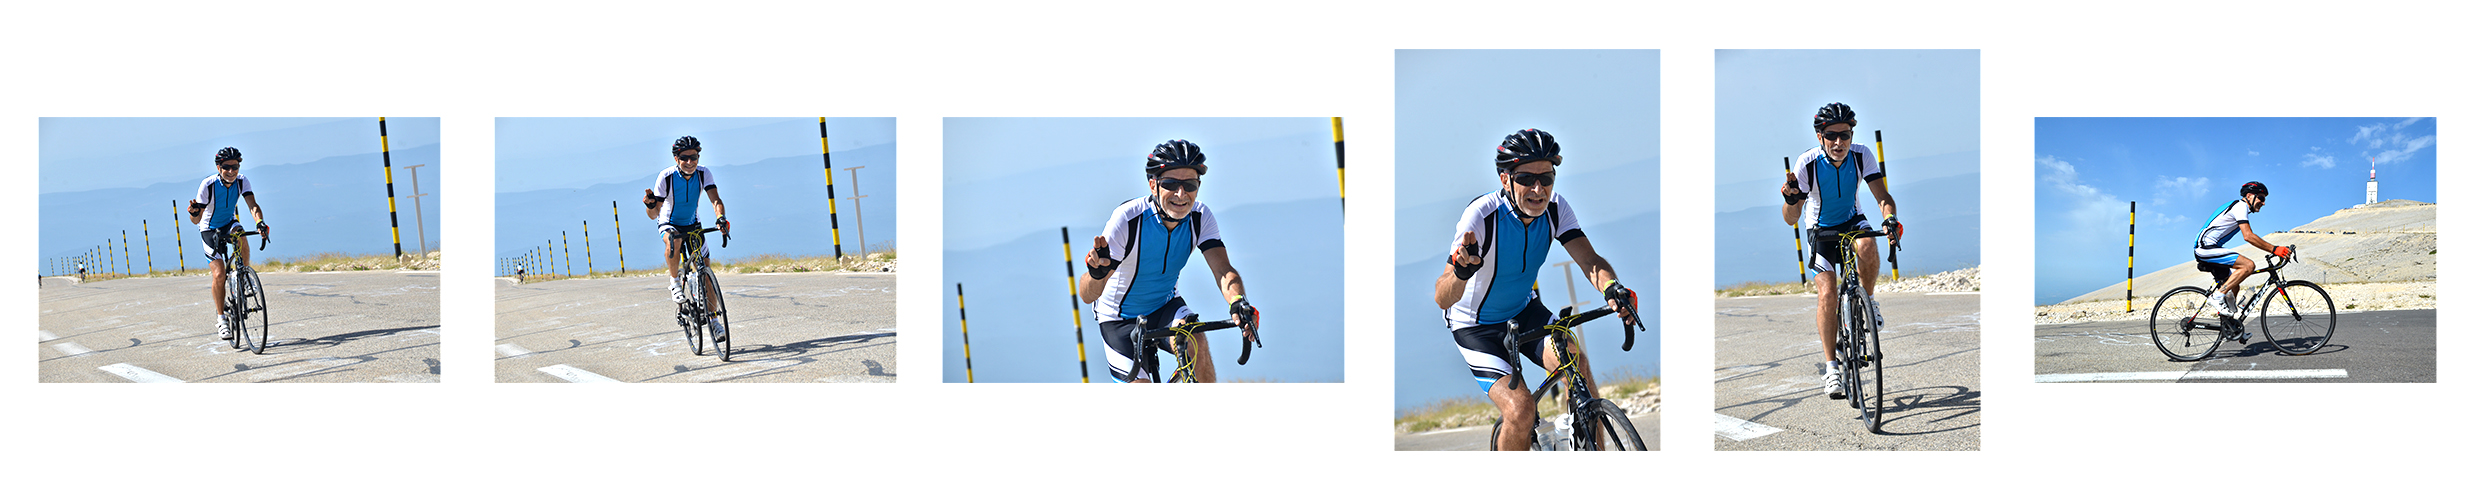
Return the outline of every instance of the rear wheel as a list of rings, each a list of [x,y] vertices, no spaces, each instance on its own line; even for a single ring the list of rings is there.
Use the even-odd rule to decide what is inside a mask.
[[[2282,352],[2294,355],[2303,355],[2315,352],[2328,344],[2335,332],[2335,310],[2329,295],[2317,285],[2304,281],[2290,281],[2282,284],[2278,290],[2267,298],[2260,316],[2260,325],[2272,345]]]
[[[1626,451],[1647,451],[1644,443],[1624,410],[1613,402],[1605,399],[1595,399],[1587,404],[1585,418],[1579,420],[1579,425],[1590,425],[1592,439],[1580,444],[1579,448],[1587,450]]]
[[[2209,304],[2207,291],[2197,287],[2180,287],[2165,294],[2158,300],[2151,313],[2150,332],[2154,343],[2160,351],[2174,361],[2195,361],[2210,355],[2222,339],[2221,321],[2218,315]]]
[[[730,361],[731,347],[733,338],[723,297],[723,292],[711,270],[700,269],[701,293],[713,291],[712,303],[708,304],[709,318],[712,323],[707,327],[719,361]]]

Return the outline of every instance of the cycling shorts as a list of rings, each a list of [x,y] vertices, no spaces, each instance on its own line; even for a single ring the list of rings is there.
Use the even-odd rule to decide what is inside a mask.
[[[1146,328],[1161,328],[1169,326],[1177,319],[1193,313],[1186,307],[1184,299],[1176,296],[1155,310],[1137,319],[1126,319],[1101,322],[1098,329],[1108,349],[1107,360],[1114,380],[1124,383],[1140,378],[1149,378],[1153,375],[1143,367],[1137,366],[1137,348],[1135,340],[1142,320]]]
[[[200,239],[207,259],[211,261],[221,261],[229,258],[225,251],[225,243],[232,240],[231,233],[240,229],[236,223],[220,227],[200,231]],[[247,246],[246,238],[233,244]]]
[[[1839,238],[1830,239],[1819,238],[1812,232],[1810,246],[1811,253],[1809,264],[1811,270],[1821,274],[1833,272],[1836,265],[1842,262],[1845,250]],[[1864,217],[1836,226],[1821,229],[1826,231],[1847,232],[1862,232],[1874,230]]]
[[[1515,371],[1504,343],[1505,336],[1515,332],[1547,325],[1552,319],[1552,313],[1535,297],[1511,321],[1453,329],[1453,337],[1474,378],[1485,394],[1497,380]],[[1538,366],[1542,364],[1542,340],[1537,339],[1517,347],[1524,356]]]

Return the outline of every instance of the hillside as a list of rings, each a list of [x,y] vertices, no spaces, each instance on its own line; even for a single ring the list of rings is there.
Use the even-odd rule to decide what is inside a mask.
[[[2436,281],[2437,272],[2436,204],[2404,200],[2390,200],[2371,205],[2344,209],[2289,230],[2260,236],[2275,246],[2297,245],[2300,261],[2281,270],[2286,278],[2307,280],[2322,284]],[[2211,276],[2197,270],[2192,263],[2182,263],[2137,276],[2133,285],[2139,300],[2179,286],[2210,286]],[[2122,301],[2128,293],[2123,282],[2057,303],[2066,304],[2093,301]],[[2250,248],[2243,254],[2262,263],[2263,252]]]

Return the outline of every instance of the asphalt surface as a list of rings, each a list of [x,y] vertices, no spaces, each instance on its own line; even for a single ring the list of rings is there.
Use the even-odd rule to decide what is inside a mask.
[[[664,278],[570,279],[517,284],[511,279],[496,279],[496,381],[506,382],[894,382],[897,377],[895,298],[895,273],[796,273],[792,274],[728,274],[719,276],[731,314],[732,362],[722,362],[712,355],[693,355],[677,322]]]
[[[262,273],[272,342],[263,355],[237,351],[216,336],[209,278],[202,276],[123,279],[81,283],[65,278],[43,279],[41,291],[39,381],[54,382],[439,382],[440,317],[438,272],[363,271],[335,273]]]
[[[2260,332],[2249,343],[2223,342],[2210,358],[2194,362],[2172,362],[2151,342],[2149,321],[2126,321],[2036,326],[2035,339],[2035,382],[2436,382],[2436,310],[2398,310],[2337,314],[2334,336],[2327,346],[2312,354],[2295,356],[2278,352]]]
[[[1491,426],[1475,426],[1460,428],[1435,430],[1420,433],[1396,435],[1395,440],[1395,451],[1488,451]],[[1649,450],[1660,451],[1660,413],[1656,412],[1631,416],[1629,420],[1639,433]]]
[[[1881,350],[1889,362],[1883,369],[1887,402],[1881,434],[1870,434],[1847,401],[1827,399],[1820,375],[1826,362],[1815,326],[1816,297],[1798,296],[1716,299],[1715,450],[1979,450],[1981,429],[1980,317],[1979,294],[1881,293],[1878,297],[1886,318]]]

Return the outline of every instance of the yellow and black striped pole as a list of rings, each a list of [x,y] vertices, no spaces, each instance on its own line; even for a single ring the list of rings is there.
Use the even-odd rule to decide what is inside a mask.
[[[831,236],[835,254],[838,259],[844,257],[840,241],[840,224],[838,217],[835,189],[833,182],[831,154],[828,141],[828,134],[825,117],[819,117],[819,129],[821,140],[822,157],[829,201]]]
[[[2133,258],[2135,251],[2134,243],[2135,227],[2136,201],[2130,201],[2130,211],[2128,241],[2128,249],[2126,279],[2126,293],[2125,304],[2126,312],[2132,312],[2132,294]]]
[[[1807,256],[1798,225],[1799,218],[1795,217],[1789,224],[1795,244],[1795,266],[1801,283],[1807,283],[1808,279],[1805,273],[1807,266]],[[1792,173],[1791,157],[1784,157],[1785,172],[1788,177]]]
[[[968,383],[975,383],[974,373],[971,361],[970,348],[969,326],[967,322],[963,288],[960,282],[956,284],[957,294],[957,302],[959,313],[959,325],[962,336],[962,342],[965,365],[968,376]]]
[[[566,263],[566,274],[574,277],[574,262],[573,255],[570,254],[567,235],[564,230],[561,233],[561,254],[563,259]]]
[[[1875,142],[1875,149],[1871,152],[1877,156],[1880,169],[1881,182],[1887,175],[1886,164],[1883,143],[1882,130],[1873,131]],[[1887,256],[1893,270],[1893,281],[1901,281],[1899,259],[1899,251],[1888,251]],[[1892,183],[1887,180],[1888,185]]]
[[[176,255],[180,260],[179,264],[182,273],[186,273],[185,251],[182,247],[180,236],[181,230],[175,230],[175,239]],[[173,203],[175,207],[175,215],[176,227],[179,226],[178,222],[181,211],[181,205],[180,201],[176,199]]]
[[[123,254],[122,258],[124,275],[129,275],[134,274],[134,263],[130,257],[130,249],[126,239],[126,232],[124,228],[121,232],[122,246],[121,246]]]
[[[1077,272],[1071,246],[1068,227],[1064,226],[1061,229],[1063,244],[1063,256],[1068,274],[1068,282],[1070,290],[1072,320],[1075,326],[1081,383],[1090,383],[1090,375],[1082,330],[1081,300],[1077,288]]]
[[[615,230],[615,244],[620,262],[620,273],[625,274],[625,247],[620,228],[620,219],[616,201],[613,201],[614,226]]]
[[[1345,144],[1341,117],[1331,117],[1331,126],[1333,131],[1334,147],[1337,163],[1337,168],[1339,203],[1339,210],[1349,206],[1344,201],[1347,196],[1345,171]]]
[[[394,245],[394,251],[396,256],[401,259],[403,255],[401,244],[401,237],[399,233],[396,199],[393,189],[392,162],[388,143],[385,117],[379,117],[379,124],[380,134],[382,142],[383,173],[385,177],[386,190],[390,220],[391,239]]]
[[[154,272],[152,261],[151,238],[151,229],[148,221],[142,219],[142,242],[145,246],[146,252],[148,256],[147,261],[150,276]]]
[[[585,221],[581,220],[581,231],[580,235],[583,240],[588,267],[588,275],[590,276],[594,273],[591,256],[590,225]]]

